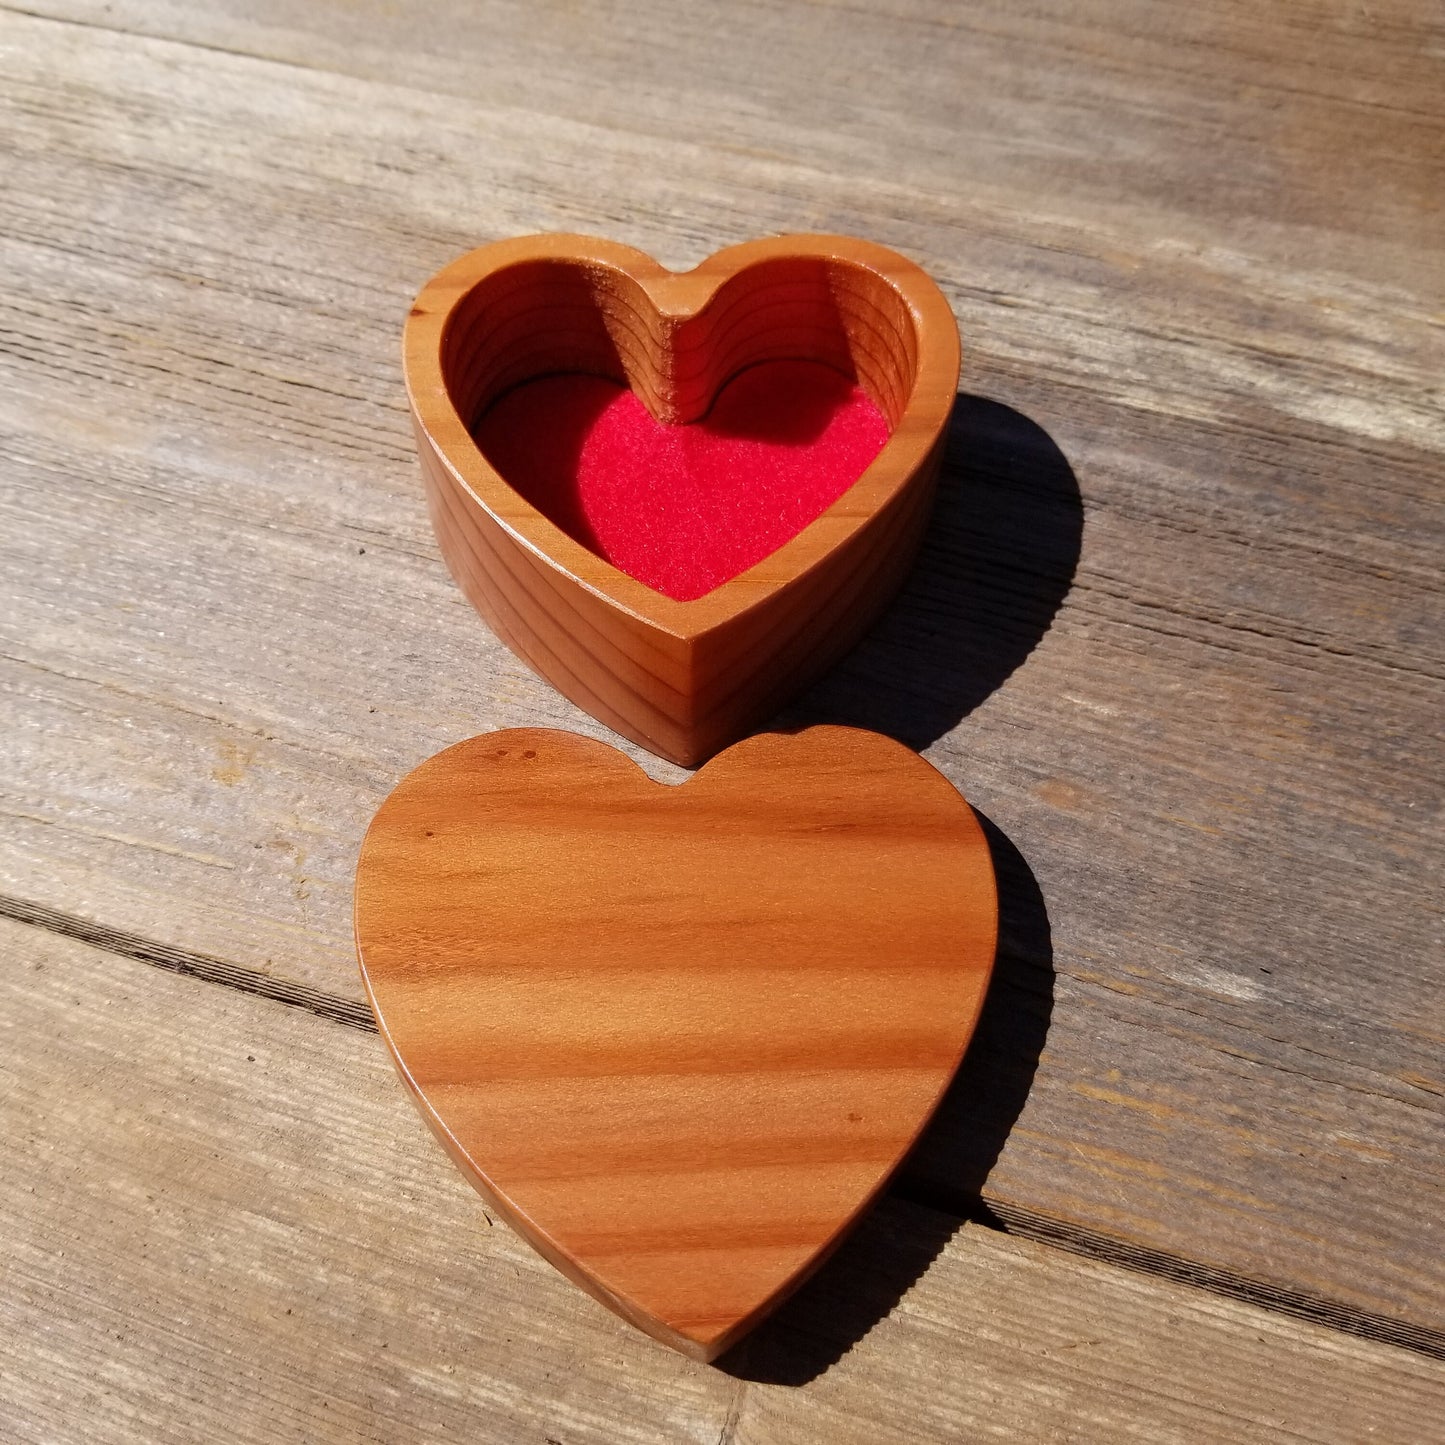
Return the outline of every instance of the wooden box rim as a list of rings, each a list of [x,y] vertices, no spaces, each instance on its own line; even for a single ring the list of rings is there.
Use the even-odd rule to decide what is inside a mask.
[[[403,337],[406,383],[415,421],[458,486],[511,537],[544,564],[563,573],[596,597],[682,641],[690,641],[734,619],[792,584],[868,522],[910,483],[937,443],[940,417],[946,418],[958,385],[960,354],[957,325],[946,299],[923,269],[887,247],[855,238],[823,234],[785,235],[743,242],[716,252],[690,271],[672,272],[639,249],[602,238],[570,233],[547,233],[491,243],[468,252],[439,271],[423,286],[406,320]],[[696,600],[675,601],[620,570],[571,537],[527,501],[492,466],[473,439],[448,390],[442,361],[448,326],[461,301],[484,279],[512,267],[544,259],[611,271],[636,282],[663,318],[683,320],[703,313],[726,282],[757,263],[783,258],[814,258],[848,264],[873,272],[897,293],[906,306],[918,342],[913,385],[899,417],[878,456],[840,498],[775,552]]]

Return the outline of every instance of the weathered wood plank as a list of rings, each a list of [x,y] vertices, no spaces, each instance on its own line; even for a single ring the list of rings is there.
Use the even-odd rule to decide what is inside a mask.
[[[1022,1242],[895,1202],[724,1372],[687,1361],[629,1329],[555,1274],[500,1223],[488,1228],[481,1206],[412,1115],[377,1041],[279,1005],[184,979],[7,921],[0,924],[0,1150],[0,1210],[9,1256],[0,1284],[0,1428],[9,1442],[358,1440],[594,1441],[935,1441],[944,1439],[1222,1441],[1425,1439],[1445,1402],[1445,1365]]]
[[[606,176],[574,177],[563,198],[575,216],[647,224],[653,185],[689,191],[666,228],[674,244],[711,245],[715,234],[698,223],[730,215],[742,228],[791,166],[909,190],[907,211],[875,215],[874,223],[932,233],[949,207],[992,219],[989,237],[1040,252],[1029,262],[1049,264],[1043,239],[1114,231],[1127,249],[1098,258],[1112,264],[1108,288],[1143,301],[1137,247],[1183,260],[1201,243],[1227,246],[1237,267],[1261,261],[1300,275],[1327,264],[1363,279],[1419,285],[1438,235],[1441,17],[1425,0],[1389,0],[1349,12],[1328,0],[1264,7],[1220,0],[1169,13],[1143,0],[953,7],[922,0],[863,6],[844,0],[782,5],[744,0],[703,13],[672,6],[521,7],[446,0],[418,15],[377,0],[323,0],[299,9],[280,0],[223,0],[199,9],[178,0],[33,0],[17,9],[420,90],[465,102],[598,128],[597,155],[640,137],[655,163],[631,214]],[[463,161],[445,145],[415,136],[410,171]],[[1261,297],[1214,298],[1222,320],[1260,302]],[[1067,298],[1039,290],[1030,306],[1056,315]],[[731,189],[739,162],[764,185]],[[1177,315],[1170,295],[1147,298],[1154,313]],[[1114,357],[1101,357],[1100,377],[1121,385]],[[1315,298],[1333,310],[1342,275]],[[1213,382],[1234,403],[1234,378],[1216,375]],[[1207,358],[1194,356],[1192,371],[1208,377]],[[1287,352],[1280,358],[1307,368],[1309,357]],[[1219,255],[1201,259],[1208,268],[1232,264]],[[1143,371],[1128,381],[1160,384]]]
[[[1440,704],[1438,331],[1431,328],[1440,121],[1418,17],[1295,31],[1296,17],[1222,7],[1192,25],[1186,78],[1155,25],[1059,32],[998,13],[971,25],[800,9],[734,53],[661,10],[655,63],[592,48],[583,87],[571,29],[486,9],[478,39],[440,50],[312,9],[313,35],[213,9],[110,12],[181,30],[212,49],[6,15],[3,355],[5,729],[0,877],[9,893],[351,997],[350,868],[365,819],[396,778],[423,756],[481,729],[531,723],[602,732],[536,682],[484,632],[440,569],[419,502],[397,371],[398,321],[418,280],[466,244],[553,225],[611,231],[676,265],[765,229],[825,226],[868,233],[925,261],[959,310],[978,400],[963,407],[943,506],[909,596],[798,714],[877,725],[925,747],[1019,846],[1043,892],[1017,871],[1002,989],[966,1086],[914,1172],[942,1199],[985,1198],[1417,1324],[1440,1326],[1437,1146],[1442,1073],[1429,886],[1439,857],[1429,789]],[[860,58],[916,73],[864,117],[843,103]],[[820,110],[801,117],[786,93],[799,53],[814,55]],[[699,62],[686,84],[640,99],[670,52]],[[477,46],[496,42],[502,87],[477,96]]]

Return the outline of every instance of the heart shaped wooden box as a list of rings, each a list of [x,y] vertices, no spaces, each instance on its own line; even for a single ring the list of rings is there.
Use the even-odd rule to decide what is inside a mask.
[[[948,302],[920,268],[887,248],[841,236],[788,236],[729,247],[688,273],[671,273],[636,249],[588,237],[548,234],[491,244],[462,256],[423,287],[404,332],[406,376],[432,519],[446,562],[464,592],[502,640],[574,702],[626,737],[675,762],[694,766],[768,716],[847,650],[893,596],[910,566],[927,519],[959,371],[959,336]],[[749,365],[779,359],[820,361],[856,379],[886,417],[891,435],[878,456],[837,502],[770,556],[695,601],[677,601],[656,592],[576,542],[508,485],[472,441],[476,420],[508,389],[546,374],[584,371],[627,383],[659,422],[681,424],[703,416],[720,388]]]

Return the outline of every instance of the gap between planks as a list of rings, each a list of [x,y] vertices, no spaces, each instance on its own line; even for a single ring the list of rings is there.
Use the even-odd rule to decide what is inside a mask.
[[[1445,1333],[1325,1298],[1281,1288],[1233,1272],[1124,1241],[1035,1211],[963,1197],[905,1183],[895,1183],[889,1192],[903,1200],[1083,1256],[1181,1284],[1361,1338],[1445,1361]],[[158,968],[300,1009],[341,1025],[376,1034],[376,1021],[367,1005],[210,956],[152,941],[41,905],[0,895],[0,916]]]

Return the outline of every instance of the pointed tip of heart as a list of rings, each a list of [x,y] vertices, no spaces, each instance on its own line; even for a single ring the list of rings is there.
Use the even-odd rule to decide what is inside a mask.
[[[712,1363],[725,1354],[747,1333],[752,1321],[751,1315],[721,1323],[707,1322],[668,1331],[664,1342],[686,1356],[704,1363]]]
[[[758,1323],[767,1317],[813,1273],[822,1257],[829,1252],[825,1250],[797,1263],[784,1277],[774,1282],[752,1302],[722,1313],[714,1309],[699,1315],[678,1314],[661,1303],[654,1309],[639,1300],[621,1297],[588,1271],[573,1269],[565,1271],[597,1300],[653,1338],[684,1355],[704,1363],[713,1363],[737,1345]]]
[[[668,1320],[592,1287],[587,1281],[579,1281],[602,1303],[652,1338],[685,1356],[703,1363],[713,1363],[740,1342],[758,1320],[770,1312],[771,1300],[765,1300],[754,1309],[723,1318],[711,1317],[694,1320]]]

